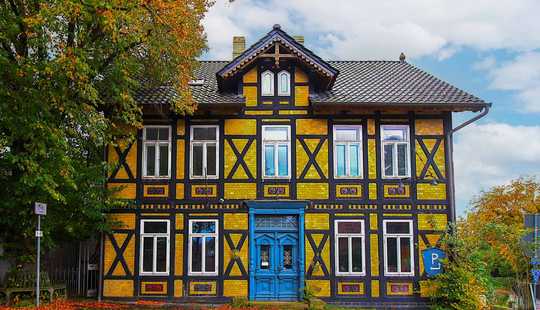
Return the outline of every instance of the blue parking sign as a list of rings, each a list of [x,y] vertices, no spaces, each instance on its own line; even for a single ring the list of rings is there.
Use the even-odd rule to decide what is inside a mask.
[[[446,257],[445,253],[439,248],[428,248],[422,252],[422,255],[424,266],[425,271],[428,276],[432,277],[439,274],[443,271],[442,264],[441,260]]]

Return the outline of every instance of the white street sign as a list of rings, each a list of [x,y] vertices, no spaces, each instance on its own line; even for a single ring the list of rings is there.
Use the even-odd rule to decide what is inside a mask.
[[[43,237],[43,231],[39,230],[36,230],[35,232],[35,236],[38,237]]]
[[[35,214],[38,215],[46,215],[47,211],[47,204],[38,202],[36,202],[35,205]]]

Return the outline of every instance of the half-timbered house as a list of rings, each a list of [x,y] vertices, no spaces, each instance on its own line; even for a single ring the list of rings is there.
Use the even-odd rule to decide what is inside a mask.
[[[117,197],[130,200],[129,207],[114,210],[110,215],[117,223],[112,232],[104,237],[102,264],[102,297],[110,299],[156,299],[160,300],[224,302],[236,297],[258,300],[298,300],[307,291],[323,300],[364,303],[403,303],[425,301],[424,279],[438,268],[436,254],[426,257],[426,250],[436,248],[441,234],[455,217],[452,153],[452,112],[487,112],[487,103],[425,72],[406,61],[403,54],[397,61],[326,61],[306,48],[302,38],[290,36],[276,24],[269,33],[246,49],[244,37],[234,37],[233,61],[202,61],[190,84],[198,109],[194,115],[182,117],[168,111],[167,104],[175,94],[169,87],[141,88],[136,96],[144,111],[144,128],[138,131],[136,141],[108,148],[108,161],[117,164],[109,179],[109,186],[120,188]]]

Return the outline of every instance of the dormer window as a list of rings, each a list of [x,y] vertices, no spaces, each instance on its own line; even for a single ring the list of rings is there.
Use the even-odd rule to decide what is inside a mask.
[[[274,96],[274,74],[272,71],[266,70],[268,71],[264,71],[261,75],[261,90],[262,96]]]
[[[278,96],[290,96],[290,73],[286,71],[282,71],[278,73]]]

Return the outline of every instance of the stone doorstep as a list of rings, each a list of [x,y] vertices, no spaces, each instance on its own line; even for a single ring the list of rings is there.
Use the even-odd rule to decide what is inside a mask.
[[[250,305],[256,306],[260,306],[264,307],[266,306],[271,307],[275,307],[281,309],[298,310],[307,308],[307,304],[302,302],[296,302],[274,301],[248,301],[247,303]]]

